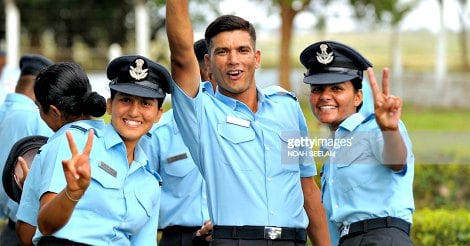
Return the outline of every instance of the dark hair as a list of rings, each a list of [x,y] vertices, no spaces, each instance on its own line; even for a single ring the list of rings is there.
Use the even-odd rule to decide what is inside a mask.
[[[204,62],[204,58],[205,54],[208,54],[208,51],[207,46],[205,40],[206,39],[200,39],[195,42],[194,43],[194,49],[197,59],[199,63]]]
[[[36,99],[40,104],[46,114],[49,110],[49,106],[53,105],[63,112],[65,118],[74,117],[82,115],[88,115],[96,117],[102,116],[106,111],[106,102],[105,98],[97,93],[92,91],[91,85],[85,72],[78,64],[69,62],[61,62],[50,66],[37,75],[35,82],[34,89]]]
[[[156,99],[158,103],[158,109],[160,109],[162,107],[164,100],[166,96],[162,98],[156,98]],[[110,92],[111,96],[110,94],[110,97],[112,101],[116,95],[118,92],[118,91],[111,89]],[[122,93],[125,94],[127,93]]]
[[[239,30],[246,31],[251,35],[253,47],[255,47],[256,41],[256,32],[254,27],[251,23],[244,19],[240,17],[232,15],[224,15],[217,18],[211,23],[209,25],[206,29],[205,34],[205,39],[207,46],[209,50],[212,45],[212,38],[222,32]]]

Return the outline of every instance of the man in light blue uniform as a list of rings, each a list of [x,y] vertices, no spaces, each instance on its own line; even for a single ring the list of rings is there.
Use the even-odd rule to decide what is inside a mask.
[[[321,41],[306,47],[300,57],[301,63],[308,69],[304,82],[311,85],[311,99],[312,110],[318,119],[329,126],[332,134],[329,140],[334,140],[338,144],[324,144],[321,149],[332,154],[323,165],[323,173],[321,178],[323,203],[327,212],[331,241],[333,245],[412,245],[409,234],[414,208],[412,185],[414,170],[414,158],[411,147],[411,143],[404,124],[398,119],[401,108],[401,101],[396,97],[388,94],[388,70],[384,71],[383,94],[379,90],[370,63],[355,50],[343,44],[332,41]],[[364,95],[361,108],[348,115],[340,115],[345,111],[345,93],[348,82],[351,82],[358,96]],[[361,91],[361,85],[366,82],[361,74],[367,69],[371,86],[365,84]],[[382,120],[390,118],[389,122]],[[332,118],[337,114],[339,118]],[[376,116],[378,111],[380,118]],[[374,102],[376,106],[374,113]]]
[[[191,46],[193,37],[189,18],[187,1],[167,1],[167,32],[171,52],[173,77],[176,83],[172,92],[172,103],[176,122],[196,164],[199,168],[207,184],[208,194],[209,212],[214,225],[212,245],[252,245],[256,244],[293,245],[305,245],[307,237],[306,227],[311,240],[320,245],[329,245],[325,215],[321,205],[319,191],[312,177],[317,173],[311,157],[298,157],[290,162],[283,162],[282,147],[289,141],[284,134],[292,131],[299,136],[307,137],[307,126],[298,102],[295,96],[278,87],[262,90],[256,86],[254,79],[254,70],[259,67],[260,51],[255,49],[256,36],[252,24],[236,16],[222,16],[210,24],[206,30],[206,42],[208,42],[209,54],[206,58],[206,65],[210,64],[212,74],[218,85],[215,95],[200,84],[198,64]]]
[[[19,140],[24,137],[34,135],[50,136],[53,132],[41,118],[38,107],[35,103],[34,89],[33,89],[36,76],[41,70],[54,63],[48,59],[39,55],[25,55],[21,57],[19,64],[21,74],[15,89],[15,93],[8,93],[5,102],[0,106],[5,113],[3,120],[0,120],[0,138],[2,142],[0,149],[0,170],[2,170],[10,152],[11,147]],[[3,186],[0,184],[0,210],[2,217],[8,217],[8,223],[2,232],[0,244],[9,243],[9,245],[19,245],[20,242],[15,233],[16,215],[18,204],[9,198],[5,192]]]

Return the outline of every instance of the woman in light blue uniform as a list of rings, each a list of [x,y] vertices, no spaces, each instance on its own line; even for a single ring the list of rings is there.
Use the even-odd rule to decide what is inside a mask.
[[[161,190],[160,186],[161,178],[151,167],[146,155],[141,147],[137,144],[142,136],[146,134],[159,119],[162,113],[161,106],[168,90],[171,77],[164,67],[141,56],[123,56],[112,61],[107,68],[107,75],[110,80],[111,97],[107,102],[107,111],[111,116],[111,124],[95,132],[95,136],[89,131],[87,141],[78,141],[69,131],[67,135],[70,147],[69,157],[63,160],[62,165],[56,165],[44,175],[40,190],[41,198],[41,206],[38,218],[38,229],[32,241],[42,245],[75,243],[90,245],[156,245],[160,196]]]
[[[92,92],[90,83],[85,73],[78,64],[70,63],[59,63],[50,66],[37,75],[34,91],[36,98],[36,102],[39,107],[41,117],[55,133],[48,139],[48,143],[42,146],[39,152],[35,157],[23,187],[22,197],[20,203],[17,214],[17,225],[16,230],[23,245],[31,245],[33,236],[35,232],[37,224],[37,217],[39,209],[39,188],[44,177],[43,173],[57,165],[64,159],[69,158],[70,152],[64,132],[70,128],[76,140],[86,140],[86,134],[81,130],[94,128],[97,131],[104,127],[104,120],[94,120],[93,117],[101,117],[106,111],[106,99],[95,92]]]
[[[383,73],[383,91],[379,90],[370,62],[351,47],[334,41],[321,41],[308,46],[300,55],[301,63],[308,69],[303,81],[311,86],[310,101],[312,112],[320,122],[328,125],[331,135],[321,147],[323,151],[329,155],[322,168],[323,172],[321,179],[323,204],[327,213],[331,242],[335,245],[394,245],[398,246],[411,245],[410,230],[414,208],[412,186],[414,171],[414,158],[411,147],[411,142],[404,125],[400,119],[402,102],[400,98],[389,94],[389,74],[386,68]],[[362,90],[363,70],[367,70],[371,90],[374,100],[374,110],[371,109],[370,93],[365,95]]]

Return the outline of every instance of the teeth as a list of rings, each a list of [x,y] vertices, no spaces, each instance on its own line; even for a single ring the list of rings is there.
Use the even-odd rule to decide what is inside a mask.
[[[321,106],[320,109],[325,110],[334,109],[337,107],[333,106]]]
[[[237,75],[241,72],[239,71],[231,71],[227,73],[230,75]]]
[[[125,120],[123,120],[127,123],[126,124],[133,126],[141,125],[142,123],[139,121]]]

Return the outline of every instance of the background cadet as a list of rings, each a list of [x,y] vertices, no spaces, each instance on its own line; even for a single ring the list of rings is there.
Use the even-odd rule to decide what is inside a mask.
[[[218,86],[215,95],[200,84],[200,75],[196,57],[192,47],[193,34],[188,13],[188,4],[186,0],[176,1],[168,0],[166,9],[167,31],[171,53],[171,72],[176,83],[172,92],[172,102],[175,118],[183,138],[202,174],[207,184],[210,216],[214,225],[212,245],[299,245],[306,244],[307,234],[305,228],[309,226],[308,233],[316,245],[329,245],[325,214],[320,201],[320,192],[312,177],[317,174],[312,159],[298,159],[293,163],[283,163],[281,149],[283,131],[294,131],[299,135],[306,134],[307,128],[300,106],[293,95],[277,87],[266,94],[256,86],[254,74],[260,63],[261,52],[255,48],[256,36],[253,26],[248,22],[236,16],[221,16],[208,26],[205,33],[205,39],[208,45],[209,55],[204,58]]]
[[[19,140],[24,137],[34,135],[50,136],[53,132],[41,118],[38,107],[35,103],[34,84],[36,76],[39,72],[53,63],[48,59],[39,55],[25,55],[20,58],[19,65],[21,73],[15,88],[15,93],[9,93],[1,106],[6,113],[0,123],[0,138],[2,141],[0,148],[0,170],[3,170],[7,158],[10,152],[11,147]],[[0,245],[21,245],[15,231],[16,215],[18,204],[9,198],[5,192],[2,185],[0,185],[0,211],[3,217],[8,217],[8,222],[2,231]]]
[[[370,62],[355,50],[347,45],[332,41],[320,41],[305,48],[300,55],[300,60],[307,70],[303,81],[311,86],[310,101],[312,112],[319,121],[329,127],[332,139],[351,140],[351,144],[342,146],[322,146],[324,151],[334,151],[335,155],[328,158],[323,166],[322,185],[322,195],[329,225],[332,244],[349,245],[412,245],[409,234],[414,208],[412,188],[414,169],[414,159],[409,138],[404,125],[400,120],[402,102],[400,98],[389,94],[389,69],[383,69],[383,91],[379,90]],[[359,108],[363,101],[362,84],[363,72],[367,70],[375,107],[374,111]],[[363,107],[369,108],[371,103],[369,95],[365,100]]]
[[[41,113],[41,117],[55,133],[49,137],[48,142],[42,146],[40,150],[34,159],[27,177],[24,184],[20,203],[17,214],[17,220],[16,231],[23,245],[32,245],[32,238],[35,232],[38,219],[38,214],[40,206],[39,201],[42,193],[40,187],[44,177],[43,173],[57,165],[63,160],[70,157],[70,153],[65,135],[65,131],[69,129],[75,129],[74,132],[77,133],[74,137],[84,143],[86,139],[86,133],[81,132],[84,128],[85,130],[93,128],[96,131],[104,127],[104,121],[95,119],[92,117],[101,117],[106,111],[106,100],[96,92],[92,92],[90,83],[88,77],[79,65],[74,63],[64,62],[51,65],[40,73],[37,77],[35,82],[34,91],[39,108]]]
[[[107,110],[112,122],[96,135],[97,139],[91,148],[93,133],[88,133],[89,137],[82,153],[79,152],[81,146],[75,146],[72,136],[67,134],[72,155],[68,160],[62,161],[63,167],[57,164],[52,172],[46,172],[42,187],[41,207],[38,218],[38,228],[40,233],[36,234],[33,241],[39,240],[39,245],[50,245],[50,243],[67,243],[71,242],[89,245],[156,245],[159,210],[161,191],[160,186],[161,178],[152,168],[145,153],[138,143],[141,139],[162,116],[161,106],[170,86],[171,76],[164,67],[142,56],[130,55],[116,58],[107,66],[107,76],[110,81],[111,97],[107,102]]]
[[[183,246],[188,245],[209,244],[204,238],[195,237],[205,235],[197,232],[203,224],[210,225],[207,204],[206,185],[189,152],[183,141],[173,116],[173,110],[171,109],[164,113],[161,120],[155,124],[150,133],[143,137],[140,143],[154,166],[155,170],[161,175],[163,180],[162,189],[162,197],[160,205],[159,230],[162,231],[162,236],[158,244],[162,246],[168,245],[173,246],[179,245]],[[207,71],[204,64],[204,55],[208,53],[204,39],[194,43],[194,49],[197,55],[200,67],[200,74],[203,81],[209,79]],[[206,231],[211,228],[202,228]]]
[[[17,81],[20,74],[20,71],[18,67],[9,65],[8,62],[8,58],[5,51],[1,50],[0,51],[0,104],[3,103],[7,93],[10,93],[14,91],[15,82]],[[0,119],[2,118],[1,115],[1,110],[0,113]]]

